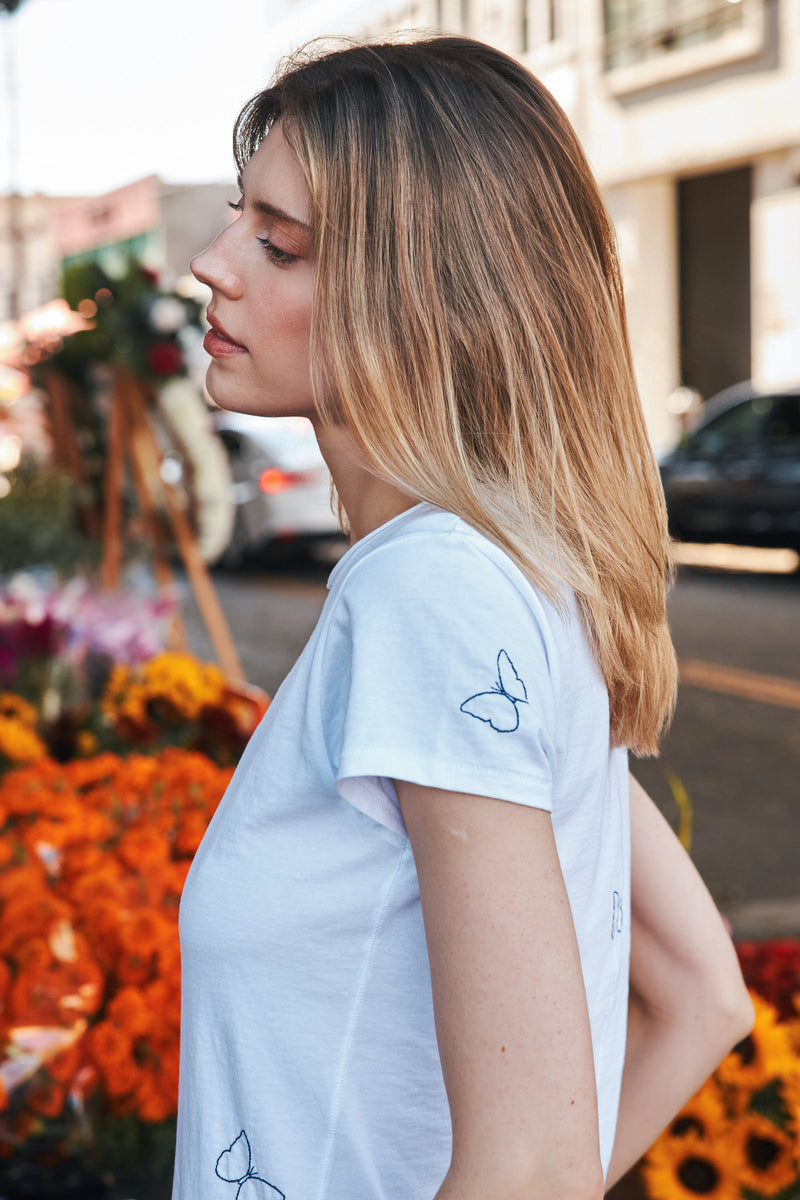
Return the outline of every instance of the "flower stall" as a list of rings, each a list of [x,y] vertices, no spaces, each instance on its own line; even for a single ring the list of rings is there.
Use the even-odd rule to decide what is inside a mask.
[[[267,698],[255,689],[232,688],[217,667],[171,651],[136,662],[114,664],[99,699],[72,710],[71,740],[65,745],[63,730],[32,703],[11,692],[0,693],[0,1196],[65,1196],[65,1179],[75,1178],[75,1195],[120,1196],[138,1184],[149,1200],[168,1194],[177,1097],[181,970],[176,919],[180,893],[193,856],[247,739],[266,708]]]

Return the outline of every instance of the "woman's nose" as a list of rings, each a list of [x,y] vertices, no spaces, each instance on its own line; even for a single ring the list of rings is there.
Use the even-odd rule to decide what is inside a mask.
[[[208,248],[191,259],[189,265],[192,274],[201,282],[232,299],[238,299],[242,293],[241,283],[238,275],[224,257],[220,244],[222,233]]]

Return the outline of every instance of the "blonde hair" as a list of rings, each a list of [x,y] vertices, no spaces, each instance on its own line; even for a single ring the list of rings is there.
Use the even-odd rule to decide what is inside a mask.
[[[233,144],[241,168],[277,119],[301,159],[310,191],[317,266],[312,325],[312,359],[320,415],[347,424],[372,470],[408,495],[456,513],[504,549],[542,592],[558,604],[564,583],[574,590],[609,694],[612,742],[653,755],[674,703],[676,668],[664,603],[671,572],[664,500],[638,397],[627,336],[622,286],[613,229],[577,136],[554,98],[522,65],[489,46],[462,38],[438,37],[412,42],[354,46],[291,60],[271,87],[249,101],[237,121]]]

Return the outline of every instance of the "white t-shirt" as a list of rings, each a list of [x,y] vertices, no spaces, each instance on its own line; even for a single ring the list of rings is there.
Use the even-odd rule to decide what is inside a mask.
[[[422,503],[357,542],[334,567],[320,623],[254,735],[207,832],[186,881],[180,918],[183,970],[181,1071],[174,1200],[432,1200],[448,1168],[451,1145],[450,1121],[434,1029],[429,966],[414,862],[391,778],[549,809],[577,933],[591,1024],[603,1165],[607,1167],[613,1143],[625,1042],[629,951],[629,827],[626,753],[609,747],[608,697],[572,600],[563,616],[545,601],[504,553],[454,515]]]

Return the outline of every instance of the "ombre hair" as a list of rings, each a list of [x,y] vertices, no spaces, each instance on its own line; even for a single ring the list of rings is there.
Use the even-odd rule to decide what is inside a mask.
[[[545,595],[560,605],[565,585],[573,589],[609,693],[611,742],[653,755],[674,703],[677,667],[666,621],[666,591],[672,575],[665,506],[634,377],[614,232],[588,163],[568,119],[548,91],[516,61],[493,48],[461,37],[434,38],[303,53],[283,66],[274,84],[247,103],[236,123],[233,147],[241,170],[276,119],[299,158],[309,186],[316,271],[311,348],[316,402],[322,419],[347,425],[371,470],[407,494],[453,512],[503,548]]]

